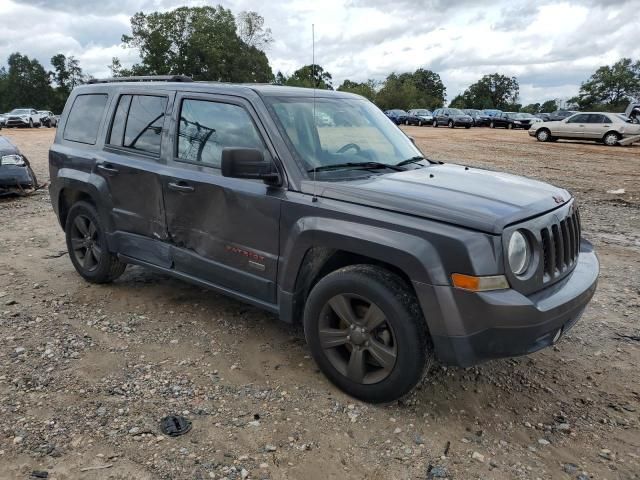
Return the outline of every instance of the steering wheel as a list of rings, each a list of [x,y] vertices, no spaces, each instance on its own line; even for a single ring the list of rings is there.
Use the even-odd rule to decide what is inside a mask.
[[[351,149],[352,149],[356,150],[356,154],[361,152],[361,147],[358,145],[354,143],[348,143],[340,148],[337,152],[338,154],[342,154],[346,152]]]

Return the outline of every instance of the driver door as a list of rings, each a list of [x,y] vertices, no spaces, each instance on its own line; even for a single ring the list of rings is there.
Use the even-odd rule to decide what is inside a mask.
[[[172,122],[174,147],[162,177],[167,226],[174,268],[178,271],[239,295],[272,305],[276,303],[276,282],[279,251],[279,227],[281,203],[284,192],[283,188],[270,186],[261,181],[223,177],[221,171],[221,156],[223,148],[232,147],[257,148],[263,150],[266,159],[272,159],[273,155],[264,140],[266,136],[251,106],[244,100],[233,96],[194,94],[185,92],[177,96]]]
[[[566,120],[560,124],[559,128],[561,136],[569,138],[585,138],[585,127],[589,120],[589,114],[577,114],[570,117]]]

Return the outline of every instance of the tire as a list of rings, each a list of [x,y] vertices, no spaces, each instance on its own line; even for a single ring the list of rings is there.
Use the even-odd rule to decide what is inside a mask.
[[[615,146],[619,143],[616,143],[621,139],[620,135],[616,132],[610,131],[612,132],[608,132],[604,135],[602,139],[603,143],[607,146]]]
[[[511,130],[514,129],[514,125],[510,123],[507,124],[507,129]]]
[[[93,205],[84,201],[79,201],[70,208],[65,224],[65,233],[69,256],[77,272],[86,280],[92,283],[108,283],[120,276],[126,270],[126,263],[121,262],[115,255],[107,250],[106,237],[97,212]]]
[[[550,131],[546,128],[542,128],[536,132],[536,137],[538,141],[543,142],[547,142],[551,141],[551,135]]]
[[[433,120],[433,124],[432,124],[434,128],[437,128],[438,127],[438,123],[437,120]]]
[[[28,128],[34,128],[34,124],[32,119],[30,119],[29,122]]]
[[[370,265],[354,265],[332,272],[320,280],[313,288],[305,304],[304,323],[305,336],[312,355],[321,370],[334,385],[353,397],[372,403],[383,403],[393,401],[407,394],[421,379],[432,350],[425,322],[415,295],[401,278],[388,270]],[[367,334],[363,321],[369,311],[374,312],[376,327]],[[322,337],[320,331],[331,332]]]
[[[448,123],[448,127],[452,129],[455,128],[455,125],[453,121],[451,119]]]
[[[469,125],[465,125],[466,130],[467,129],[470,129],[472,127]]]
[[[405,125],[408,126],[410,125],[409,120],[405,120]]]
[[[423,124],[421,120],[419,120],[418,123],[418,127],[421,127]]]
[[[493,121],[491,121],[489,127],[490,125],[490,128],[494,129],[495,127],[495,125]]]

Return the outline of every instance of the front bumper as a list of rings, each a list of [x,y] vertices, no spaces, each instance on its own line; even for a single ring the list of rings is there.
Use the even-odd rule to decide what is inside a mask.
[[[477,293],[465,291],[448,286],[434,286],[413,282],[428,324],[438,359],[445,364],[467,367],[492,359],[529,354],[553,344],[577,322],[595,292],[599,270],[599,262],[590,243],[582,239],[577,264],[572,273],[559,282],[531,295],[526,296],[512,289]]]
[[[8,119],[6,123],[6,127],[22,127],[30,125],[28,120],[20,119]]]

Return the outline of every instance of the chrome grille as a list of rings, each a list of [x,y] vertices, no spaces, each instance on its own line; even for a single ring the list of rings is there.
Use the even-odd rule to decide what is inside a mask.
[[[544,278],[545,282],[551,281],[556,277],[561,275],[569,269],[573,267],[579,254],[579,250],[581,231],[579,211],[576,209],[563,219],[544,228],[540,231],[542,242],[544,261]]]

